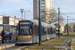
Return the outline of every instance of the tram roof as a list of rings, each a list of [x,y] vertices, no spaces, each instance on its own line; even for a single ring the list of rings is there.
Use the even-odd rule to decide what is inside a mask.
[[[28,21],[32,21],[30,20],[19,20],[19,22]]]
[[[55,27],[55,25],[46,23],[45,22],[41,22],[42,24],[40,25],[51,27],[49,26]],[[20,22],[23,21],[32,21],[33,23],[37,23],[38,25],[38,20],[33,19],[31,20],[20,20]]]
[[[57,27],[53,24],[51,24],[53,28]]]

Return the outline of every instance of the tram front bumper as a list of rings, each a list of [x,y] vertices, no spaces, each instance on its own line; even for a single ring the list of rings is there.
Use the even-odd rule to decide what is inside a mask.
[[[28,44],[32,43],[32,39],[28,39],[30,40],[18,40],[17,43],[20,44],[25,43],[23,44]]]

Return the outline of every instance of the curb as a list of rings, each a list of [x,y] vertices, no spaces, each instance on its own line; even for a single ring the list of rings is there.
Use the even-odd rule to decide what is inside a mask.
[[[0,50],[2,50],[8,48],[15,46],[15,44],[8,44],[10,45],[0,46]]]

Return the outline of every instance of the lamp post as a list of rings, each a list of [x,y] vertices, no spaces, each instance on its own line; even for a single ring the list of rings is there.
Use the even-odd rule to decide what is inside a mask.
[[[22,20],[23,19],[23,15],[24,9],[20,9],[21,15]]]
[[[30,10],[28,11],[24,11],[24,20],[25,18],[25,12],[30,12]]]

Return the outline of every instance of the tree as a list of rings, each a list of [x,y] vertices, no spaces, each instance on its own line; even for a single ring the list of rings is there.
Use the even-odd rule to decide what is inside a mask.
[[[42,12],[45,13],[42,17],[43,18],[41,18],[43,22],[46,22],[52,24],[50,23],[58,22],[58,13],[55,12],[57,11],[53,8],[51,12],[51,10],[49,11]],[[60,15],[60,21],[61,23],[64,19],[62,15]]]
[[[71,32],[71,28],[70,25],[66,24],[64,30],[66,32],[67,32],[67,28],[68,26],[68,31]]]

